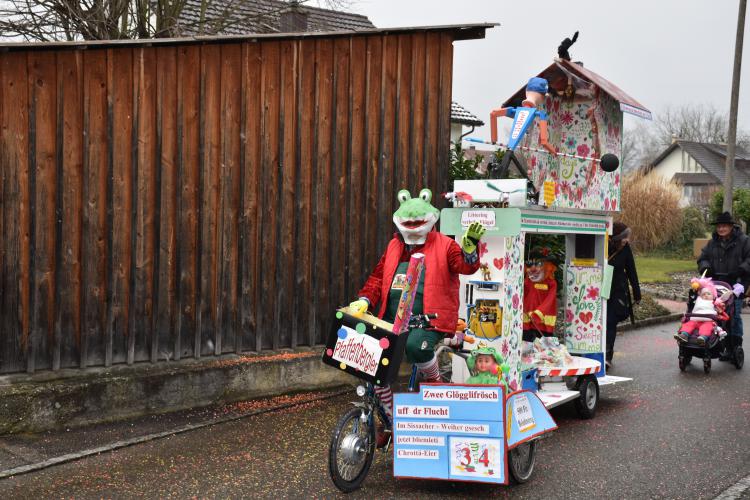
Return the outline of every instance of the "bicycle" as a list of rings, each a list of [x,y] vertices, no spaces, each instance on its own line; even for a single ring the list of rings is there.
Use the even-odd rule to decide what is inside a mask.
[[[359,488],[369,472],[376,448],[376,430],[378,426],[390,434],[388,441],[382,448],[386,453],[390,447],[392,434],[392,421],[376,394],[374,385],[368,381],[356,387],[356,395],[363,399],[351,404],[355,407],[348,410],[339,420],[333,432],[329,449],[329,473],[336,487],[343,492],[352,492]],[[430,326],[429,320],[437,315],[421,314],[410,317],[408,331],[417,328],[426,328]],[[414,364],[407,389],[412,392],[417,386],[417,370]],[[436,351],[441,351],[451,348],[442,344]],[[441,375],[447,374],[441,369]]]
[[[336,487],[347,494],[360,488],[368,474],[377,448],[377,429],[380,427],[388,439],[380,449],[387,453],[392,443],[392,421],[376,394],[374,385],[368,381],[357,387],[356,394],[362,399],[352,403],[353,407],[340,417],[334,429],[329,448],[329,474]],[[523,483],[529,480],[534,470],[536,453],[536,440],[531,440],[508,451],[508,470],[515,483]],[[451,383],[452,371],[445,354],[457,355],[465,358],[471,353],[462,349],[462,342],[454,347],[443,343],[436,348],[436,355],[439,359],[441,380],[447,383]],[[429,320],[437,316],[421,314],[412,316],[409,322],[409,331],[415,328],[430,328]],[[417,366],[413,365],[407,388],[409,392],[416,391],[419,383]]]

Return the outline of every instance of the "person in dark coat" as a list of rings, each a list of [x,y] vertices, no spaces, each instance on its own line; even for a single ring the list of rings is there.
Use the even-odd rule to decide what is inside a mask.
[[[750,279],[750,238],[741,231],[729,212],[723,212],[711,223],[716,226],[712,238],[702,250],[697,262],[699,271],[701,275],[705,270],[707,276],[719,281],[723,281],[731,285],[739,283],[747,289]],[[735,305],[731,328],[730,346],[742,345],[743,326],[740,314],[744,296],[735,297]]]
[[[641,301],[641,292],[633,255],[629,242],[632,230],[622,222],[614,222],[613,227],[613,235],[609,238],[608,251],[609,255],[608,262],[613,268],[610,296],[607,303],[606,340],[606,356],[605,361],[608,368],[612,365],[613,349],[616,337],[616,327],[618,323],[633,315],[633,304]],[[632,286],[632,296],[630,290]]]

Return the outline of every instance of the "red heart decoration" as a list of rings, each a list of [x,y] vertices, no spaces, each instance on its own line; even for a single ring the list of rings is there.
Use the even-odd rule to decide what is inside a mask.
[[[612,211],[616,210],[617,205],[617,201],[616,200],[612,200],[611,203],[611,209]]]
[[[593,316],[593,312],[580,312],[579,314],[579,318],[582,322],[582,323],[586,324],[590,322]]]
[[[500,259],[497,258],[493,259],[493,264],[498,270],[502,270],[503,266],[503,259]]]

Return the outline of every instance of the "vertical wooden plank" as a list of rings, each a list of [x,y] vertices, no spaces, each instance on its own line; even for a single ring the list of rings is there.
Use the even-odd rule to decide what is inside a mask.
[[[11,173],[12,157],[9,153],[7,132],[8,120],[8,113],[7,106],[3,97],[9,83],[6,68],[10,65],[6,54],[0,54],[0,104],[0,234],[6,235],[7,222],[11,210],[7,197],[9,193],[8,184]],[[6,314],[10,290],[6,287],[9,283],[6,262],[7,237],[0,242],[0,290],[4,291],[0,297],[0,373],[9,371],[11,360],[15,359],[14,350],[15,345],[11,338],[10,330],[6,328],[8,318]]]
[[[240,264],[241,288],[241,330],[243,334],[243,345],[259,351],[262,347],[262,333],[260,329],[260,281],[261,265],[260,250],[261,238],[260,225],[262,214],[259,204],[262,186],[261,152],[262,136],[261,51],[260,44],[256,42],[245,42],[243,46],[243,128],[244,132],[241,181],[242,195]]]
[[[425,131],[425,102],[426,98],[425,85],[425,79],[426,33],[413,34],[412,48],[413,52],[412,60],[411,101],[412,107],[410,133],[410,163],[414,173],[415,188],[420,189],[424,187],[434,189],[425,183],[424,146],[423,138]],[[436,197],[438,193],[433,193]]]
[[[423,142],[425,154],[424,160],[425,170],[424,181],[426,186],[436,186],[436,173],[438,166],[438,160],[439,122],[440,118],[437,112],[439,107],[440,87],[440,34],[430,33],[427,36],[426,59],[426,69],[425,73],[427,92],[425,115],[425,133]]]
[[[434,175],[434,182],[437,187],[437,192],[448,192],[448,176],[450,156],[450,116],[452,89],[453,35],[443,32],[440,36],[440,87],[438,119],[439,123],[437,160],[436,164],[437,170]]]
[[[131,271],[135,277],[131,308],[132,314],[129,333],[127,363],[150,359],[153,334],[154,301],[153,292],[154,286],[156,249],[154,245],[156,234],[156,185],[157,167],[155,163],[157,140],[155,127],[157,102],[155,84],[156,62],[155,48],[141,47],[136,52],[137,78],[133,78],[137,94],[136,126],[137,146],[134,150],[136,166],[133,182],[136,187],[133,197],[135,208],[135,239],[130,242],[136,246],[133,250],[135,268]]]
[[[410,145],[409,140],[410,136],[411,90],[410,84],[412,65],[412,46],[411,41],[412,35],[398,35],[398,58],[397,81],[396,110],[395,119],[396,119],[394,144],[396,149],[394,153],[396,165],[394,178],[397,185],[394,186],[396,191],[404,188],[409,189],[413,196],[417,196],[422,186],[416,185],[414,173],[410,165]]]
[[[312,285],[313,278],[316,273],[316,266],[312,257],[314,224],[312,213],[314,201],[313,196],[313,185],[318,182],[313,172],[313,154],[315,87],[315,41],[311,40],[298,41],[297,114],[297,162],[296,211],[297,227],[295,248],[296,254],[295,259],[297,271],[297,277],[295,285],[295,330],[299,333],[294,338],[297,342],[311,345],[315,344],[315,295]]]
[[[57,314],[55,335],[61,339],[60,367],[84,366],[81,356],[83,322],[82,317],[83,298],[82,277],[83,198],[84,194],[83,143],[83,52],[64,51],[57,55],[57,85],[59,90],[57,134],[61,138],[57,161],[58,182],[61,188],[58,218],[60,247],[57,262],[59,276],[56,294]]]
[[[314,305],[319,313],[316,318],[315,329],[322,336],[329,318],[323,311],[331,311],[333,306],[330,295],[329,278],[332,266],[328,249],[330,245],[330,216],[331,154],[333,82],[332,68],[333,44],[330,39],[316,39],[316,67],[315,98],[316,102],[315,115],[316,119],[315,158],[316,183],[315,190],[315,206],[312,219],[316,222],[314,255],[313,260],[316,267],[314,287],[318,302]]]
[[[111,186],[108,207],[108,219],[112,222],[108,227],[109,240],[112,242],[108,252],[108,289],[106,335],[105,366],[126,361],[130,300],[131,296],[132,244],[133,181],[132,177],[133,89],[133,49],[108,49],[108,93],[109,121],[108,126],[110,146],[109,169],[113,175],[107,179]]]
[[[349,271],[346,278],[349,285],[344,298],[344,303],[356,295],[363,282],[365,269],[369,264],[363,265],[363,253],[362,246],[367,225],[367,218],[371,210],[365,207],[365,195],[367,182],[365,160],[366,151],[365,132],[365,125],[367,118],[365,107],[365,89],[367,46],[366,38],[358,37],[351,37],[350,59],[349,98],[350,119],[348,144],[350,144],[347,167],[349,203],[346,221],[349,231],[347,253],[349,257]]]
[[[200,98],[200,46],[182,46],[177,49],[178,147],[180,157],[179,164],[180,189],[179,206],[179,219],[180,237],[178,247],[178,299],[179,305],[178,326],[180,345],[175,347],[175,360],[191,354],[197,358],[200,354],[200,333],[197,327],[198,293],[198,238],[200,165],[199,130]]]
[[[106,225],[107,189],[107,55],[105,50],[89,50],[83,54],[84,70],[84,187],[83,234],[84,330],[81,361],[81,367],[104,364],[104,340],[106,305],[106,266],[107,242]]]
[[[296,226],[295,202],[296,170],[296,98],[297,58],[296,43],[292,40],[280,42],[280,99],[279,156],[281,163],[280,168],[278,210],[279,216],[277,232],[279,246],[277,276],[276,326],[279,347],[297,347],[297,332],[294,326],[294,296],[297,292],[294,286],[295,276],[298,271],[294,258],[294,249]]]
[[[332,111],[332,153],[331,200],[341,200],[331,204],[330,242],[332,267],[331,267],[329,285],[331,305],[344,303],[349,296],[349,257],[347,253],[349,237],[342,237],[350,228],[347,218],[348,213],[347,194],[350,188],[347,162],[349,147],[349,96],[350,38],[338,38],[334,40],[333,74],[334,96]]]
[[[394,176],[396,169],[396,160],[394,156],[395,142],[396,137],[393,131],[396,127],[396,99],[398,64],[398,37],[385,35],[384,39],[383,54],[383,81],[381,111],[382,117],[380,154],[382,159],[381,167],[379,215],[378,222],[381,227],[392,227],[392,215],[395,205],[395,194],[403,186],[394,184]],[[382,252],[390,238],[390,231],[381,231],[378,237],[378,250]],[[402,179],[395,179],[395,181],[401,183]]]
[[[221,345],[221,333],[218,323],[218,281],[219,277],[218,262],[220,251],[220,245],[218,217],[221,197],[219,180],[221,164],[221,72],[220,49],[219,45],[204,45],[201,49],[201,161],[201,183],[202,195],[200,201],[201,205],[200,230],[200,297],[199,322],[202,342],[200,354],[213,354]]]
[[[365,101],[366,117],[365,139],[366,145],[366,189],[365,196],[368,213],[371,222],[364,225],[365,231],[363,240],[364,244],[363,250],[365,274],[371,271],[375,266],[379,257],[378,252],[378,247],[380,228],[377,223],[372,223],[373,216],[378,217],[381,212],[380,205],[380,180],[381,175],[380,160],[380,153],[382,129],[382,81],[383,77],[382,64],[382,46],[383,38],[379,36],[369,36],[367,40],[366,81]],[[364,283],[365,275],[357,283],[360,287]]]
[[[57,140],[55,128],[57,108],[56,58],[54,52],[31,52],[28,59],[29,75],[28,85],[33,117],[30,121],[35,126],[30,131],[34,138],[33,165],[35,182],[33,192],[34,199],[32,216],[34,231],[33,237],[35,250],[33,271],[32,300],[33,305],[31,326],[32,340],[37,352],[36,360],[30,357],[30,371],[52,368],[54,358],[59,359],[59,346],[54,335],[55,301],[55,250],[58,237],[55,211],[56,211],[58,191],[56,174]]]
[[[29,286],[30,258],[28,161],[29,129],[27,75],[27,61],[25,53],[5,53],[0,61],[0,96],[2,115],[0,142],[0,162],[3,180],[2,197],[2,273],[0,285],[2,289],[2,302],[0,306],[0,320],[3,350],[0,368],[3,372],[13,372],[26,368],[29,328]]]
[[[219,328],[222,333],[222,345],[217,344],[215,354],[236,351],[238,332],[238,237],[238,211],[240,203],[240,138],[241,100],[241,46],[236,44],[221,45],[221,166],[220,235],[220,243]]]
[[[161,197],[159,242],[158,253],[158,289],[156,293],[158,309],[155,309],[156,326],[157,350],[152,347],[151,360],[169,360],[175,357],[177,337],[176,324],[176,287],[177,275],[176,256],[178,227],[177,222],[177,199],[179,191],[177,169],[177,96],[174,90],[174,83],[177,77],[177,49],[173,47],[156,48],[156,101],[159,105],[157,116],[157,132],[159,148],[158,169],[161,173]]]
[[[280,42],[264,42],[261,46],[261,60],[263,110],[262,115],[263,139],[261,157],[261,174],[263,195],[260,209],[263,213],[262,222],[259,226],[261,233],[261,251],[262,259],[259,289],[261,300],[260,315],[261,313],[260,330],[263,334],[262,348],[279,348],[278,326],[274,323],[277,303],[276,282],[278,261],[277,250],[280,242],[275,238],[266,237],[267,232],[276,230],[278,226],[278,201],[280,197],[279,186],[279,151],[280,69]]]

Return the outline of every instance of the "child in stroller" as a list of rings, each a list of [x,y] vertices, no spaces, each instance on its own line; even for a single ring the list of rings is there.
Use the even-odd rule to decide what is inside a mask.
[[[712,343],[722,330],[716,320],[724,322],[730,319],[726,312],[726,303],[717,297],[717,290],[710,278],[692,278],[691,283],[691,288],[697,291],[697,296],[694,301],[690,316],[685,316],[678,332],[673,336],[680,342],[693,342],[700,346],[704,346],[708,343]]]
[[[721,281],[714,281],[709,278],[702,277],[691,280],[691,288],[688,295],[687,313],[683,316],[683,321],[678,332],[675,336],[679,345],[679,354],[678,358],[680,370],[684,371],[694,356],[702,358],[704,362],[704,372],[709,374],[711,367],[711,359],[720,358],[720,353],[728,348],[727,341],[728,337],[731,333],[731,317],[734,312],[734,296],[743,294],[744,288],[738,284],[733,287]],[[744,356],[741,347],[732,350],[732,361],[739,370],[743,366]]]

